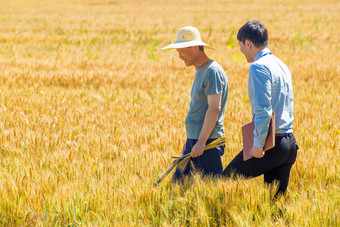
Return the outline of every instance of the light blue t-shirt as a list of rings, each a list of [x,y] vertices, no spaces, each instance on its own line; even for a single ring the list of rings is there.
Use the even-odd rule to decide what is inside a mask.
[[[252,108],[253,121],[255,121],[254,140],[254,146],[259,147],[263,147],[268,133],[270,119],[273,111],[275,112],[276,120],[275,118],[276,134],[285,133],[289,133],[293,131],[292,123],[294,120],[293,113],[294,101],[291,72],[288,68],[282,61],[272,54],[268,48],[265,48],[257,54],[252,65],[251,66],[249,71],[248,92]]]
[[[228,93],[228,82],[227,77],[222,67],[218,63],[213,60],[209,60],[201,66],[197,68],[194,81],[192,86],[190,108],[187,117],[185,121],[186,127],[187,138],[192,139],[198,139],[203,126],[205,115],[208,108],[208,101],[207,96],[214,94],[221,94],[221,110],[218,117],[217,121],[208,139],[214,139],[219,137],[224,136],[224,132],[223,121],[225,113],[227,99]]]

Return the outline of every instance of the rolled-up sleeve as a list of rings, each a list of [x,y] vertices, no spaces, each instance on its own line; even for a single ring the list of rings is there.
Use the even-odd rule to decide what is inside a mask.
[[[265,141],[268,133],[270,120],[272,114],[271,97],[271,78],[270,71],[263,66],[258,65],[254,64],[250,66],[249,75],[249,83],[252,87],[253,92],[253,100],[252,111],[254,115],[253,117],[255,122],[254,138],[254,142],[253,146],[258,147],[264,147]]]

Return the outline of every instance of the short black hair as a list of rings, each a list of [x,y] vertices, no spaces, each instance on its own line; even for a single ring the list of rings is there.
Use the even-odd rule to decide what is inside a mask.
[[[252,42],[257,48],[262,47],[266,47],[268,44],[268,32],[266,28],[262,22],[254,20],[250,20],[252,21],[249,21],[240,28],[237,35],[237,39],[241,42],[245,43],[245,40],[248,40]]]

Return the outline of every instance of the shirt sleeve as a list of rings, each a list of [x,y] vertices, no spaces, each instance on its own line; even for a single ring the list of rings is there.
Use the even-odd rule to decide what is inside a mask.
[[[225,82],[223,79],[223,76],[220,71],[215,68],[210,68],[207,73],[207,75],[203,84],[204,86],[204,91],[205,95],[220,94],[222,95]]]
[[[269,125],[272,113],[271,98],[271,75],[269,70],[263,66],[254,64],[250,66],[249,75],[249,79],[254,91],[254,96],[253,98],[254,104],[252,112],[254,113],[255,128],[254,131],[254,145],[252,146],[259,147],[264,147],[265,142],[269,129]]]

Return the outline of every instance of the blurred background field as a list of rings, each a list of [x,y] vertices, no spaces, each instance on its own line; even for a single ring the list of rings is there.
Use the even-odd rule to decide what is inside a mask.
[[[339,114],[340,94],[340,2],[336,0],[231,1],[213,0],[206,1],[176,0],[68,0],[44,1],[0,0],[0,122],[0,226],[63,226],[71,224],[89,226],[270,226],[339,226],[340,188]],[[275,55],[282,59],[292,71],[295,100],[295,112],[294,133],[300,148],[296,164],[292,168],[287,197],[274,203],[270,199],[270,190],[264,186],[262,177],[246,181],[241,179],[235,181],[210,179],[202,180],[198,175],[183,188],[170,184],[170,175],[157,187],[151,186],[171,163],[171,156],[178,155],[185,140],[184,120],[188,111],[191,87],[195,69],[186,67],[174,51],[161,51],[160,48],[174,41],[179,28],[192,25],[200,30],[203,41],[216,47],[218,51],[207,50],[207,54],[222,65],[226,72],[230,85],[225,121],[227,144],[223,158],[224,167],[242,148],[240,127],[251,119],[247,88],[248,64],[239,50],[236,38],[238,28],[251,19],[261,20],[269,30],[269,47]]]

